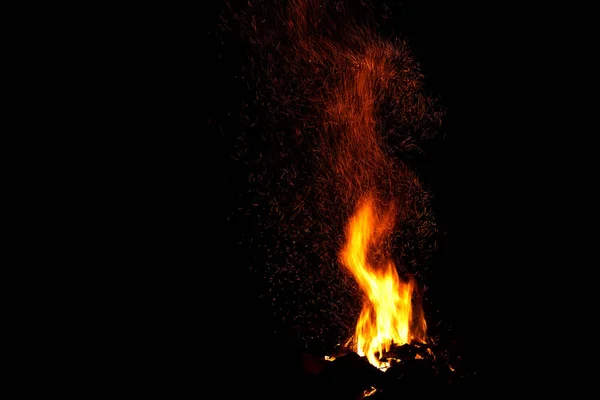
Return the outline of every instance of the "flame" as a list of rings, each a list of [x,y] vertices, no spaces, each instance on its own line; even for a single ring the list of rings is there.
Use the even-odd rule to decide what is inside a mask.
[[[354,342],[354,350],[361,356],[366,356],[371,364],[381,369],[387,369],[389,363],[380,360],[393,343],[399,346],[414,341],[426,342],[426,322],[421,309],[414,315],[412,304],[415,282],[411,279],[405,282],[399,278],[396,267],[390,259],[382,240],[393,226],[393,208],[383,212],[377,209],[373,197],[369,196],[360,201],[356,212],[349,222],[347,229],[346,243],[341,252],[341,260],[344,265],[354,276],[365,296],[364,304],[357,323],[354,337],[350,340]],[[380,257],[371,257],[371,253]]]

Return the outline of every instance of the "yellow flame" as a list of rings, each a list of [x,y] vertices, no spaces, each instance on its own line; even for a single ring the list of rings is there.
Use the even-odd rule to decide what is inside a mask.
[[[354,276],[365,296],[363,307],[356,326],[355,335],[351,340],[354,344],[354,350],[361,356],[366,356],[371,364],[382,369],[389,367],[388,363],[379,360],[389,350],[392,343],[400,345],[414,341],[426,342],[426,324],[421,308],[413,315],[412,299],[415,286],[414,280],[403,281],[399,278],[396,268],[386,252],[385,240],[393,227],[393,209],[385,213],[377,212],[373,197],[367,196],[360,202],[355,215],[351,218],[347,227],[346,243],[340,254],[342,262]]]

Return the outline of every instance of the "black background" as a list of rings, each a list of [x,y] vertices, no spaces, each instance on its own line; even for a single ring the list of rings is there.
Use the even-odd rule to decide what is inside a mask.
[[[258,298],[262,286],[244,268],[249,255],[238,243],[238,237],[253,227],[226,223],[241,193],[246,192],[246,171],[230,158],[237,129],[234,117],[239,110],[239,82],[232,78],[240,69],[240,45],[222,45],[215,35],[223,2],[217,1],[179,7],[160,4],[103,9],[92,38],[80,37],[78,30],[67,31],[79,41],[68,51],[78,58],[69,68],[83,70],[80,88],[99,98],[99,114],[81,121],[82,135],[89,124],[100,129],[90,145],[77,153],[84,158],[100,147],[101,158],[94,162],[101,178],[97,182],[86,172],[80,181],[94,183],[93,199],[99,202],[88,210],[100,218],[99,249],[89,255],[101,260],[101,268],[93,270],[94,277],[108,281],[97,300],[114,304],[113,309],[101,312],[109,324],[98,321],[95,325],[109,330],[108,337],[123,345],[122,354],[162,368],[173,365],[157,361],[156,350],[162,346],[191,377],[225,378],[226,386],[243,390],[243,381],[255,380],[253,394],[285,375],[285,356],[294,352],[274,332],[279,325]],[[561,40],[581,18],[562,4],[525,7],[493,2],[472,5],[413,0],[402,2],[394,18],[397,33],[405,35],[424,72],[428,89],[439,96],[448,110],[440,137],[431,143],[418,167],[419,175],[433,193],[437,222],[448,233],[436,256],[431,292],[443,313],[472,368],[501,366],[496,376],[502,388],[518,381],[514,377],[520,367],[530,380],[530,370],[547,365],[560,375],[566,368],[543,362],[557,356],[547,343],[536,345],[537,340],[557,341],[563,333],[555,330],[556,314],[564,315],[554,292],[567,288],[578,290],[583,275],[577,267],[590,264],[571,260],[578,251],[563,251],[568,244],[586,236],[584,230],[573,227],[563,230],[559,223],[589,220],[573,191],[583,167],[572,173],[562,170],[582,154],[583,137],[594,130],[573,128],[582,115],[583,97],[563,90],[580,76],[578,57],[589,52],[576,48],[577,40]],[[81,60],[81,49],[91,50],[92,58]],[[200,390],[214,388],[214,382],[202,383]],[[511,353],[509,347],[520,340],[523,345]],[[537,189],[549,187],[545,194],[532,196]],[[97,106],[81,100],[86,111]],[[126,363],[117,366],[130,371],[135,367]],[[94,239],[81,235],[87,244]],[[563,281],[549,284],[547,278]],[[533,305],[524,301],[534,296]],[[531,326],[540,320],[542,328]]]
[[[135,301],[150,308],[157,319],[155,330],[190,336],[192,365],[194,370],[207,366],[236,380],[238,375],[254,379],[256,391],[265,383],[285,376],[287,356],[292,357],[298,349],[279,333],[280,322],[272,319],[268,305],[259,301],[261,286],[245,267],[251,254],[238,244],[241,233],[252,232],[252,226],[227,222],[247,190],[247,171],[231,159],[235,138],[241,128],[237,120],[243,89],[235,76],[240,72],[242,44],[233,39],[223,45],[218,35],[222,3],[215,2],[197,9],[174,10],[162,16],[159,8],[119,46],[122,52],[141,61],[122,77],[137,82],[130,88],[149,105],[142,118],[147,122],[147,132],[134,128],[139,138],[127,152],[138,156],[121,180],[128,190],[143,194],[128,204],[127,211],[133,215],[130,222],[141,234],[128,243],[141,245],[130,261],[139,266],[141,280],[149,276],[159,283],[135,283],[150,295]],[[490,67],[489,46],[494,46],[484,25],[489,22],[488,12],[478,11],[477,17],[458,6],[426,0],[403,2],[394,18],[395,32],[407,38],[425,76],[427,89],[439,97],[448,111],[438,138],[432,141],[417,166],[422,181],[433,193],[434,209],[440,229],[447,233],[435,257],[430,290],[446,327],[452,328],[447,337],[458,341],[471,370],[478,369],[484,319],[490,318],[489,302],[482,293],[493,288],[483,276],[498,268],[499,247],[494,242],[497,237],[497,208],[491,205],[496,194],[491,193],[497,136],[490,115],[497,102],[496,65]],[[141,263],[138,258],[141,254],[147,262]],[[126,228],[121,234],[132,236]],[[158,323],[158,315],[167,319]],[[197,41],[204,35],[205,43]]]

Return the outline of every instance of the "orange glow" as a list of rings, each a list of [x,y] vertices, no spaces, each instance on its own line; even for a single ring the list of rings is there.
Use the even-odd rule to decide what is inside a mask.
[[[354,344],[354,350],[361,356],[366,356],[371,364],[381,369],[387,369],[389,363],[380,361],[380,357],[389,350],[392,343],[400,345],[416,341],[426,342],[426,324],[422,311],[413,316],[412,300],[415,284],[413,280],[403,281],[399,278],[396,268],[390,260],[382,241],[393,226],[393,209],[383,213],[377,209],[373,197],[366,197],[360,202],[357,210],[347,226],[346,244],[341,252],[341,261],[354,276],[364,294],[364,303],[356,327],[355,335],[351,340]],[[372,258],[371,254],[380,256]]]

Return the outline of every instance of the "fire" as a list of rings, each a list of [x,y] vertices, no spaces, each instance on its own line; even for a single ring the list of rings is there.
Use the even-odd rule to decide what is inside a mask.
[[[436,100],[424,93],[423,77],[406,41],[380,35],[375,29],[378,24],[359,24],[353,17],[359,10],[346,13],[344,3],[315,0],[292,0],[284,2],[250,2],[244,12],[235,14],[251,47],[256,50],[249,59],[253,72],[250,77],[256,82],[256,109],[263,109],[267,128],[259,137],[273,146],[272,157],[248,158],[244,149],[238,153],[241,159],[263,171],[274,171],[282,165],[281,171],[257,176],[252,173],[249,179],[261,189],[255,192],[268,206],[267,218],[257,218],[265,232],[277,232],[282,239],[272,251],[273,260],[292,260],[283,262],[266,262],[268,279],[274,286],[287,282],[290,288],[313,280],[316,287],[331,285],[331,295],[325,295],[335,307],[320,307],[319,313],[330,318],[335,329],[342,329],[355,310],[350,310],[340,292],[352,289],[353,282],[334,269],[336,257],[358,284],[363,294],[364,302],[351,341],[353,350],[383,370],[389,364],[382,359],[391,346],[426,340],[426,325],[416,294],[416,282],[411,279],[401,279],[393,260],[398,259],[413,273],[434,249],[433,240],[436,229],[428,194],[413,171],[398,156],[421,152],[421,143],[433,136],[440,125],[443,113]],[[295,304],[294,296],[273,296],[274,309],[287,314],[285,297]],[[408,250],[394,258],[391,243],[397,233],[399,246]],[[298,267],[315,263],[297,261],[311,259],[322,260],[318,268]],[[352,209],[355,213],[346,224],[338,216]],[[339,237],[345,226],[346,236],[340,252]],[[239,142],[246,143],[251,131]]]
[[[399,277],[395,266],[386,253],[385,242],[386,236],[393,225],[393,208],[384,212],[377,209],[374,199],[369,196],[360,201],[356,214],[348,221],[346,243],[341,252],[341,261],[354,276],[365,296],[363,307],[356,326],[355,335],[350,341],[354,342],[355,350],[360,356],[366,356],[371,364],[382,369],[389,367],[389,363],[379,360],[389,350],[392,343],[400,345],[416,341],[426,342],[426,324],[422,311],[413,316],[412,300],[415,284],[413,280],[402,281]]]

